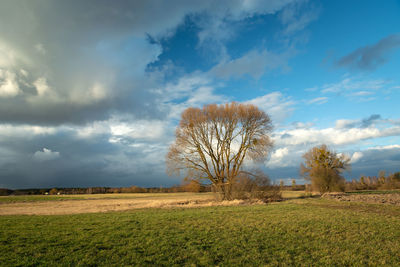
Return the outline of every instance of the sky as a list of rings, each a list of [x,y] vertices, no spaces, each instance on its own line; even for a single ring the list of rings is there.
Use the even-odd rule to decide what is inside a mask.
[[[296,179],[300,183],[304,182],[298,173],[303,153],[315,146],[325,144],[338,153],[343,153],[351,157],[351,170],[343,174],[349,180],[364,175],[376,175],[381,170],[392,172],[400,171],[400,2],[392,0],[378,1],[273,0],[269,1],[247,0],[204,0],[200,1],[168,0],[127,1],[87,0],[54,1],[50,0],[2,0],[0,4],[0,187],[15,188],[111,186],[169,186],[180,183],[182,177],[171,177],[166,174],[165,158],[183,109],[214,103],[240,102],[254,104],[271,116],[274,128],[271,136],[275,146],[262,168],[274,181]]]

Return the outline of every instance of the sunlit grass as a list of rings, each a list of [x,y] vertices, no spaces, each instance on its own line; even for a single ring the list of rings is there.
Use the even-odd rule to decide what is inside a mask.
[[[347,265],[381,265],[396,266],[400,261],[400,207],[357,203],[345,203],[323,199],[297,199],[284,202],[265,205],[195,208],[191,209],[147,209],[125,212],[102,213],[58,216],[0,216],[0,263],[7,266],[14,265],[26,266],[33,265],[135,265],[139,266],[170,265],[208,266],[213,265],[225,266],[302,265],[306,266]]]

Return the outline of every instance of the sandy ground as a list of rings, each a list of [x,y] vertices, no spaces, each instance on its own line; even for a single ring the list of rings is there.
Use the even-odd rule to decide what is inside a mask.
[[[198,195],[191,195],[175,196],[172,198],[166,198],[154,197],[144,198],[122,199],[100,199],[78,200],[65,200],[53,201],[31,202],[25,202],[1,204],[0,207],[0,215],[59,215],[68,214],[91,213],[117,211],[122,211],[134,209],[149,208],[163,208],[186,207],[193,207],[214,206],[221,205],[225,206],[232,205],[239,205],[245,203],[242,201],[231,201],[217,202],[211,194]]]

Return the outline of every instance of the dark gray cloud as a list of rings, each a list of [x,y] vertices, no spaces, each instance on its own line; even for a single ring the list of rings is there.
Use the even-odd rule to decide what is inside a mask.
[[[389,54],[396,49],[400,48],[400,34],[394,34],[386,37],[382,39],[374,45],[368,45],[357,49],[351,53],[343,57],[336,62],[337,67],[349,67],[354,69],[365,70],[373,70],[380,66],[384,64],[388,61]]]
[[[377,114],[373,114],[368,117],[360,120],[340,120],[336,122],[336,127],[339,128],[349,129],[354,128],[367,128],[379,122],[380,121],[382,121],[382,119],[381,115]]]
[[[382,118],[381,115],[377,114],[374,114],[370,116],[371,117],[366,118],[361,121],[361,126],[362,128],[366,128],[370,126]]]
[[[352,164],[351,173],[348,175],[353,178],[358,178],[362,175],[366,175],[373,176],[378,175],[378,170],[384,170],[388,173],[392,173],[400,171],[400,146],[393,145],[395,146],[379,147],[373,148],[366,150],[362,151],[362,156],[356,163]]]
[[[22,135],[2,135],[0,141],[0,187],[15,188],[47,187],[108,186],[128,186],[132,185],[149,186],[171,185],[179,183],[179,179],[166,176],[164,171],[163,160],[167,145],[156,142],[139,143],[131,140],[129,144],[120,142],[110,142],[111,133],[100,133],[93,136],[79,136],[80,132],[72,129],[65,129],[49,134],[38,134],[27,138]]]

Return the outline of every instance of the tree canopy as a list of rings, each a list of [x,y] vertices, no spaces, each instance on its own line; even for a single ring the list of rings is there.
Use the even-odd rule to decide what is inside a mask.
[[[321,192],[343,191],[345,181],[342,175],[343,171],[347,170],[350,166],[349,161],[351,160],[346,155],[338,154],[330,149],[325,145],[320,145],[322,146],[312,148],[302,156],[305,160],[305,162],[301,164],[301,173],[305,178],[307,180],[311,181],[311,185],[313,190]]]
[[[179,125],[176,130],[176,140],[170,147],[167,157],[167,166],[169,173],[184,171],[187,177],[194,179],[208,179],[218,191],[223,194],[223,199],[230,199],[232,186],[239,175],[244,173],[244,161],[262,162],[266,159],[272,146],[272,142],[269,136],[272,129],[271,119],[267,114],[255,106],[250,104],[233,103],[219,105],[215,104],[206,105],[201,108],[190,107],[183,111]]]

